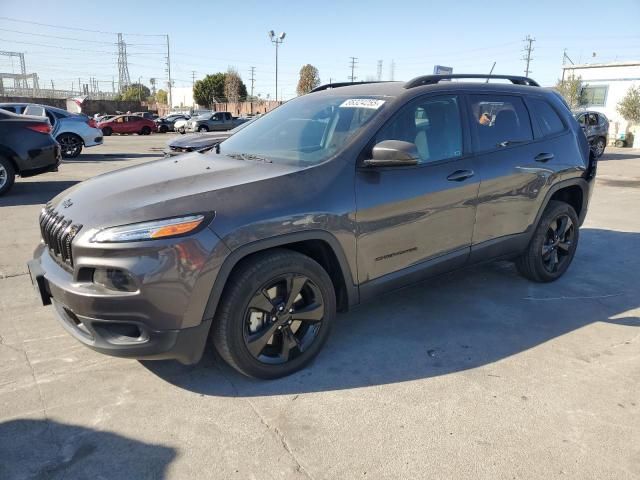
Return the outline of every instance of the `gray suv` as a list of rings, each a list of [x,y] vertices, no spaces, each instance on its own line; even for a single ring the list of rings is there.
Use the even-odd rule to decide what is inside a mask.
[[[581,111],[573,113],[576,119],[583,130],[593,150],[596,157],[600,158],[604,153],[607,143],[609,126],[609,122],[607,118],[603,113],[592,111]]]
[[[243,129],[206,154],[188,154],[97,176],[60,194],[44,207],[39,218],[42,240],[29,264],[30,274],[44,304],[52,303],[62,326],[84,345],[106,354],[133,358],[176,359],[189,365],[201,359],[208,338],[226,362],[248,376],[273,379],[301,369],[320,351],[339,311],[433,275],[492,259],[513,259],[523,276],[537,282],[551,282],[564,274],[573,259],[594,182],[596,161],[580,128],[560,96],[527,78],[492,76],[509,80],[513,84],[445,81],[464,78],[488,78],[481,75],[429,76],[408,81],[325,86],[288,102]]]

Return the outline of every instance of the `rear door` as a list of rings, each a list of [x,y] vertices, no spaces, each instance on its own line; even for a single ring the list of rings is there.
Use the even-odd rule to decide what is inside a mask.
[[[476,219],[473,237],[473,247],[494,245],[494,241],[507,240],[527,230],[536,214],[549,176],[553,175],[559,152],[555,152],[551,143],[538,132],[534,139],[534,126],[523,98],[517,95],[484,94],[469,96],[469,110],[471,117],[473,147],[476,153],[476,163],[481,182],[479,189]],[[560,131],[567,132],[561,120],[555,115],[550,121],[560,121]],[[553,135],[557,135],[557,125],[550,125]],[[539,127],[535,123],[535,131],[539,132]]]
[[[359,167],[356,176],[358,270],[360,282],[371,281],[388,274],[415,266],[424,261],[451,254],[452,266],[462,265],[466,261],[471,243],[479,181],[474,171],[473,161],[468,154],[469,144],[462,120],[463,106],[459,95],[439,95],[421,97],[404,106],[377,134],[370,146],[385,140],[400,140],[415,143],[420,155],[420,163],[414,166],[390,167]]]

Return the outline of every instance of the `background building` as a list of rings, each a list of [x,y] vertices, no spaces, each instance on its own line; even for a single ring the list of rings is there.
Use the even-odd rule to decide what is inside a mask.
[[[614,138],[620,132],[627,132],[629,127],[628,122],[621,117],[617,110],[617,105],[632,86],[640,86],[640,61],[635,62],[618,62],[597,64],[567,65],[563,66],[563,79],[569,78],[573,75],[582,79],[584,96],[587,102],[584,108],[604,113],[610,120],[609,138]]]

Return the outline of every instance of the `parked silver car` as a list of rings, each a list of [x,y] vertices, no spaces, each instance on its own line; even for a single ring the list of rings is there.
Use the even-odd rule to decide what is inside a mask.
[[[58,142],[61,146],[62,154],[62,158],[74,158],[78,156],[84,147],[92,147],[103,143],[103,135],[101,130],[96,127],[95,121],[91,118],[83,114],[76,114],[57,108],[45,105],[26,103],[0,103],[0,108],[19,114],[24,114],[43,117],[47,117],[52,127],[52,135]]]
[[[249,119],[233,117],[230,112],[211,112],[213,113],[204,114],[194,118],[192,117],[185,127],[186,132],[198,132],[221,131],[227,131],[232,129],[247,121]]]

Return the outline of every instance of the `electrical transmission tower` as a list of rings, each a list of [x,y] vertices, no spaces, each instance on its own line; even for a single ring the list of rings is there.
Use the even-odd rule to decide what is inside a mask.
[[[355,69],[356,65],[358,62],[358,58],[356,57],[349,57],[351,60],[350,66],[351,68],[351,76],[348,77],[351,82],[354,83],[357,78],[355,75]]]
[[[395,62],[396,61],[392,60],[390,65],[390,69],[389,80],[393,81],[394,80],[395,70]]]
[[[123,92],[131,83],[128,67],[127,59],[126,44],[121,33],[118,33],[118,61],[119,83],[119,91]]]
[[[381,81],[382,80],[382,76],[383,60],[378,60],[377,65],[377,81]]]
[[[533,43],[536,40],[528,35],[524,40],[525,44],[524,53],[522,60],[526,60],[525,76],[528,77],[531,72],[530,69],[530,62],[534,59],[530,56],[533,51]]]

